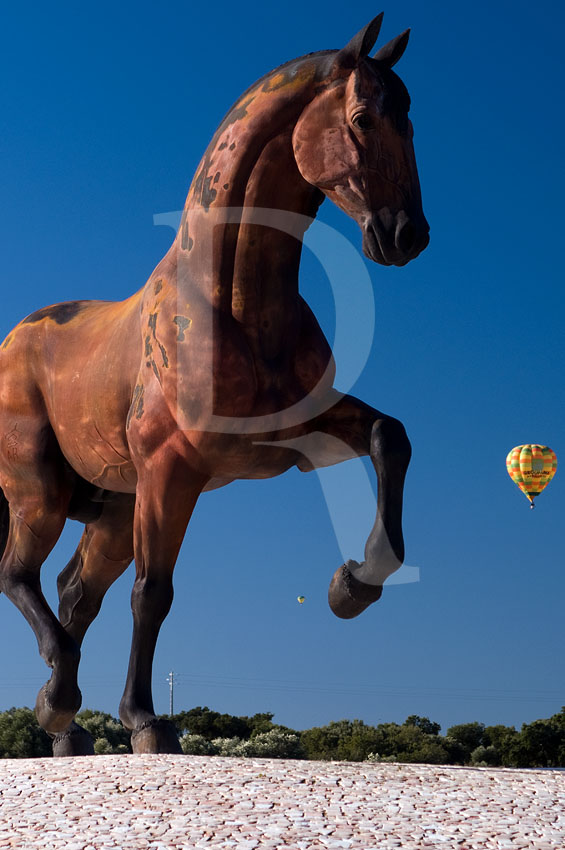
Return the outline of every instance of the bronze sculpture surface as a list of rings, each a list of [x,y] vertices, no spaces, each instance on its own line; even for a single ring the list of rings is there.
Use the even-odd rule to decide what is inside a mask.
[[[321,51],[284,64],[255,83],[228,112],[205,152],[190,189],[176,240],[141,290],[123,302],[76,301],[46,307],[28,316],[7,337],[0,348],[0,487],[0,588],[28,619],[52,676],[38,694],[35,714],[52,738],[55,755],[91,753],[90,736],[72,721],[82,702],[77,677],[81,643],[110,586],[135,557],[132,648],[119,719],[132,731],[133,752],[180,752],[174,728],[154,715],[150,674],[158,632],[172,602],[172,571],[198,495],[237,479],[274,477],[293,466],[306,470],[369,454],[378,478],[378,511],[361,566],[351,561],[337,570],[330,585],[329,602],[338,617],[354,617],[382,595],[382,580],[401,565],[404,555],[401,519],[404,476],[410,457],[410,445],[401,422],[332,387],[335,373],[330,347],[297,287],[303,234],[326,195],[361,225],[365,255],[382,265],[405,265],[427,246],[429,229],[422,210],[405,86],[392,70],[407,45],[407,31],[368,58],[382,23],[380,14],[339,51]],[[41,593],[40,570],[70,516],[86,525],[76,553],[58,578],[59,610],[57,619]]]

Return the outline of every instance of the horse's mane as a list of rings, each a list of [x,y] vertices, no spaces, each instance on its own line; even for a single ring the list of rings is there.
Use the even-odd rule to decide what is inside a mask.
[[[300,68],[303,63],[307,61],[314,63],[316,67],[314,78],[315,81],[319,81],[327,76],[329,72],[329,64],[328,57],[336,56],[337,50],[325,50],[307,54],[288,61],[265,74],[248,87],[237,99],[224,116],[220,123],[212,141],[212,144],[219,134],[227,124],[231,123],[232,116],[237,110],[241,108],[241,103],[251,92],[265,84],[272,78],[283,73],[291,74]]]
[[[316,70],[316,78],[319,79],[326,75],[329,70],[327,59],[328,56],[333,56],[339,51],[335,50],[323,50],[309,53],[288,61],[268,72],[258,79],[243,92],[235,103],[232,108],[236,107],[240,100],[244,98],[253,90],[257,87],[266,82],[272,77],[276,76],[284,71],[290,71],[293,66],[299,67],[303,62],[308,61],[313,62],[317,65]],[[231,108],[226,116],[231,112]]]

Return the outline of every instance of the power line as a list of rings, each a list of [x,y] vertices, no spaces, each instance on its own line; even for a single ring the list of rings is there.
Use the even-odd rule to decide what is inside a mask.
[[[450,700],[462,699],[473,702],[518,700],[523,702],[544,701],[548,702],[565,701],[564,691],[535,691],[529,690],[477,688],[457,689],[426,687],[407,687],[383,684],[379,687],[351,684],[346,684],[289,682],[257,679],[248,679],[233,677],[217,677],[204,674],[178,674],[181,684],[191,684],[201,687],[240,689],[246,691],[258,690],[276,692],[313,693],[340,695],[389,698],[394,697],[412,698],[417,697],[436,698]]]
[[[388,698],[393,697],[424,697],[450,700],[463,699],[473,702],[486,701],[501,701],[512,699],[522,702],[541,701],[565,703],[565,694],[563,689],[528,690],[504,688],[446,688],[430,686],[405,686],[384,682],[379,685],[369,685],[361,683],[325,682],[270,679],[255,677],[224,676],[211,673],[177,673],[170,671],[165,680],[169,686],[169,713],[174,715],[174,685],[236,689],[251,691],[261,690],[273,692],[311,693]],[[44,682],[44,677],[18,676],[11,680],[0,680],[0,690],[31,687]],[[87,676],[81,679],[82,686],[99,687],[122,683],[121,677]]]

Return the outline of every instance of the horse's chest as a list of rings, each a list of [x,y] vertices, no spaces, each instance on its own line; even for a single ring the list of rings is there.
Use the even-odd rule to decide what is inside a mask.
[[[213,350],[212,358],[208,361],[210,391],[214,399],[215,412],[221,415],[245,416],[281,412],[312,392],[327,391],[333,384],[335,372],[330,348],[319,327],[302,322],[288,328],[284,339],[278,339],[269,346],[265,344],[266,331],[238,327],[236,323],[229,323],[229,327],[219,328],[225,332],[218,334]],[[206,382],[206,374],[200,374],[201,381]]]
[[[331,358],[322,350],[313,345],[302,345],[287,351],[281,351],[277,357],[267,358],[260,356],[223,360],[214,377],[215,395],[218,409],[225,407],[231,409],[234,415],[262,415],[282,412],[314,392],[327,391],[333,384],[335,372]]]
[[[189,431],[237,432],[236,421],[252,419],[259,425],[263,417],[279,416],[309,395],[327,391],[333,384],[334,372],[330,349],[315,320],[299,315],[287,334],[284,345],[278,344],[272,357],[265,352],[263,340],[256,327],[247,327],[229,315],[216,313],[209,322],[210,333],[199,332],[205,327],[203,317],[195,314],[189,328],[172,338],[167,337],[166,331],[171,323],[157,323],[159,349],[167,352],[166,362],[157,358],[154,369],[151,362],[141,368],[144,397],[143,418],[150,417],[154,404],[165,403],[180,429]],[[267,423],[265,427],[255,428],[255,433],[275,430]],[[130,417],[130,427],[141,413],[136,407],[135,417]]]

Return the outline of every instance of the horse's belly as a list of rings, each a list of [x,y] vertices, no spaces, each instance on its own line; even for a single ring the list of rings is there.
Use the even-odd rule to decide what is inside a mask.
[[[68,462],[80,476],[98,487],[118,492],[129,493],[136,492],[137,474],[125,442],[110,435],[105,436],[91,421],[86,428],[62,429],[56,425],[54,429],[61,449]]]
[[[78,463],[74,463],[75,468],[79,475],[98,487],[107,490],[123,493],[135,493],[137,482],[137,473],[134,465],[131,460],[117,460],[110,458],[105,458],[99,454],[91,454]]]
[[[52,388],[48,404],[48,413],[51,425],[64,456],[75,471],[83,478],[98,487],[124,493],[135,492],[137,477],[126,439],[125,427],[129,401],[126,387],[109,375],[101,377],[95,374],[86,366],[71,375],[68,381]]]

